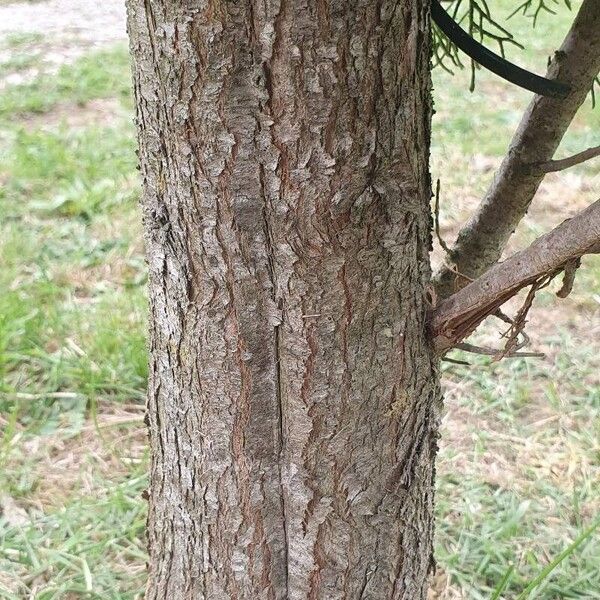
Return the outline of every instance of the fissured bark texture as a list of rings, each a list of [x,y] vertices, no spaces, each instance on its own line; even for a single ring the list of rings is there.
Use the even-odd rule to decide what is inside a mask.
[[[433,482],[439,403],[437,366],[428,342],[426,326],[430,228],[429,131],[430,116],[428,6],[423,0],[187,0],[128,0],[128,13],[144,192],[142,202],[150,277],[151,327],[148,415],[153,456],[149,492],[149,599],[260,600],[425,599],[427,575],[432,564]]]

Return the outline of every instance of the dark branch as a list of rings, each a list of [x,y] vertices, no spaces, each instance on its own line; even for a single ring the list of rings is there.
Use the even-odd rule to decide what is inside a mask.
[[[431,7],[432,18],[436,24],[451,41],[474,61],[503,78],[521,87],[541,95],[559,98],[563,98],[567,96],[570,90],[570,86],[562,82],[542,77],[526,70],[512,63],[491,51],[465,32],[442,7],[438,0],[432,0]]]

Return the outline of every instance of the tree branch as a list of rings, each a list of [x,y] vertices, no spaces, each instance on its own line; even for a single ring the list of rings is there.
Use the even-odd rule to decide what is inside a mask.
[[[434,283],[439,297],[448,297],[458,288],[463,287],[467,281],[480,276],[499,260],[509,238],[526,212],[544,176],[543,171],[531,169],[531,165],[551,161],[564,134],[580,106],[584,101],[600,68],[600,2],[596,0],[583,0],[581,7],[560,49],[554,56],[549,66],[547,76],[568,83],[573,91],[563,100],[535,96],[529,106],[511,143],[509,150],[486,195],[476,212],[462,228],[448,258],[452,264],[442,268],[436,276]],[[456,273],[464,275],[467,279],[459,278]]]
[[[563,159],[549,161],[532,165],[532,167],[542,173],[545,173],[561,171],[579,164],[594,158],[600,155],[600,146],[595,146],[597,147],[590,148],[574,155]]]
[[[515,254],[502,263],[498,263],[486,273],[442,302],[432,313],[430,322],[436,349],[441,354],[458,344],[475,330],[486,317],[496,312],[500,306],[528,285],[536,284],[557,274],[573,261],[586,254],[598,252],[600,248],[600,199],[572,218],[565,221],[550,232],[534,241],[528,248]]]

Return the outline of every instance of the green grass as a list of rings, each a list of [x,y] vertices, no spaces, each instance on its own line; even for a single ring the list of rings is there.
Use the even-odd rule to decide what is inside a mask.
[[[130,92],[131,82],[128,51],[121,45],[114,48],[84,56],[73,64],[62,66],[57,73],[42,74],[31,82],[7,87],[0,95],[0,121],[13,120],[15,116],[24,117],[31,113],[45,114],[62,102],[72,105],[82,104],[92,99],[114,97],[127,106],[131,106]],[[19,60],[26,61],[22,56]],[[13,58],[17,62],[20,58]]]
[[[147,373],[145,267],[142,251],[128,55],[125,46],[89,53],[55,73],[46,71],[39,48],[52,43],[44,38],[17,35],[4,41],[12,56],[0,66],[0,75],[37,68],[42,72],[29,82],[0,89],[0,476],[0,598],[142,598],[144,582],[145,548],[144,532],[147,455],[145,431],[141,421]],[[471,599],[515,598],[524,592],[530,598],[600,598],[600,540],[597,532],[581,538],[600,510],[600,380],[600,360],[593,345],[597,340],[600,260],[585,263],[572,296],[560,305],[549,289],[540,294],[529,326],[534,344],[549,354],[545,360],[492,362],[460,354],[471,366],[444,365],[447,413],[438,468],[437,575],[433,589]],[[433,175],[442,179],[442,224],[449,237],[483,192],[531,95],[479,71],[475,93],[468,92],[468,72],[451,76],[438,70],[434,75],[436,110],[432,163]],[[573,197],[580,203],[592,199],[598,168],[591,163],[550,179],[516,240],[522,244],[570,211]],[[539,71],[568,26],[569,12],[561,8],[557,17],[543,16],[533,33],[523,19],[511,22],[528,49],[511,51],[511,59]],[[587,104],[580,112],[560,151],[566,155],[596,143],[600,111]],[[97,102],[105,101],[112,113],[93,118]],[[486,343],[499,340],[491,327],[479,334]],[[514,4],[504,0],[490,4],[507,14]]]
[[[459,387],[448,399],[449,409],[455,416],[450,421],[439,466],[438,497],[437,557],[445,572],[472,598],[489,598],[511,565],[515,566],[502,597],[513,598],[571,543],[598,513],[600,504],[598,495],[597,442],[600,431],[600,408],[597,384],[593,383],[598,365],[589,357],[589,349],[576,348],[566,337],[556,344],[557,354],[543,362],[516,361],[493,365],[486,360],[476,360],[463,354],[462,358],[476,363],[471,367],[446,366],[446,381]],[[573,556],[567,557],[536,591],[536,598],[600,598],[600,575],[595,565],[600,561],[600,544],[597,535],[592,535]]]
[[[5,580],[13,580],[12,585],[3,587],[0,579],[0,598],[30,597],[29,591],[37,588],[35,599],[56,600],[73,597],[112,599],[133,598],[138,595],[144,581],[145,550],[143,546],[145,519],[145,505],[139,498],[145,486],[145,462],[131,469],[126,478],[116,482],[113,477],[95,481],[94,494],[89,496],[73,494],[65,507],[42,511],[29,508],[30,526],[10,523],[0,519],[0,535],[2,542],[0,558]],[[79,448],[79,452],[85,452],[85,448]],[[36,494],[34,489],[28,495]]]
[[[143,388],[145,377],[145,345],[142,330],[145,314],[144,284],[145,270],[138,235],[136,204],[138,189],[135,179],[135,161],[132,126],[124,124],[71,132],[60,127],[55,131],[29,131],[19,128],[6,131],[2,166],[7,182],[2,190],[0,214],[7,224],[1,243],[5,268],[0,275],[0,283],[6,291],[0,300],[4,317],[0,321],[0,339],[7,352],[1,364],[5,372],[4,386],[49,391],[77,388],[89,396],[96,390],[117,395],[124,382],[139,391]],[[71,349],[64,346],[70,339]]]
[[[144,537],[145,505],[140,496],[146,485],[146,445],[141,418],[147,369],[145,276],[137,204],[139,193],[129,91],[130,79],[127,53],[123,47],[87,55],[54,75],[43,73],[30,83],[6,87],[0,94],[0,256],[0,406],[2,437],[0,444],[0,504],[4,509],[0,522],[0,598],[34,597],[40,599],[77,597],[138,598],[144,582]],[[116,98],[124,110],[115,112],[105,123],[69,127],[66,118],[85,108],[88,101]],[[25,524],[3,505],[7,496],[28,516]],[[18,50],[37,41],[26,38],[8,40]],[[28,61],[15,53],[9,68]]]

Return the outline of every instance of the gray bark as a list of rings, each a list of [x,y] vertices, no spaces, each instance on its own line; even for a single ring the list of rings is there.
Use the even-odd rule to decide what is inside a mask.
[[[537,239],[528,247],[503,261],[441,303],[432,313],[430,326],[439,352],[447,351],[473,332],[480,323],[526,286],[546,281],[564,270],[565,276],[563,288],[556,294],[565,298],[571,290],[574,274],[579,265],[579,259],[586,254],[600,252],[600,199],[587,208]]]
[[[151,333],[148,414],[152,459],[150,478],[148,533],[150,554],[147,599],[425,599],[427,576],[432,565],[433,485],[439,402],[437,364],[426,330],[430,229],[428,156],[430,112],[428,5],[422,1],[267,0],[213,1],[128,0],[128,21],[133,61],[143,192],[142,206],[150,277]]]
[[[435,286],[439,297],[448,297],[457,289],[484,273],[499,260],[508,240],[525,214],[546,173],[535,165],[551,160],[577,111],[585,99],[600,68],[600,4],[599,0],[583,0],[581,7],[560,49],[555,54],[548,68],[548,77],[569,83],[573,90],[564,100],[535,96],[524,115],[494,180],[477,210],[461,229],[448,257],[455,268],[444,266],[436,276]],[[467,277],[457,276],[457,272]]]

